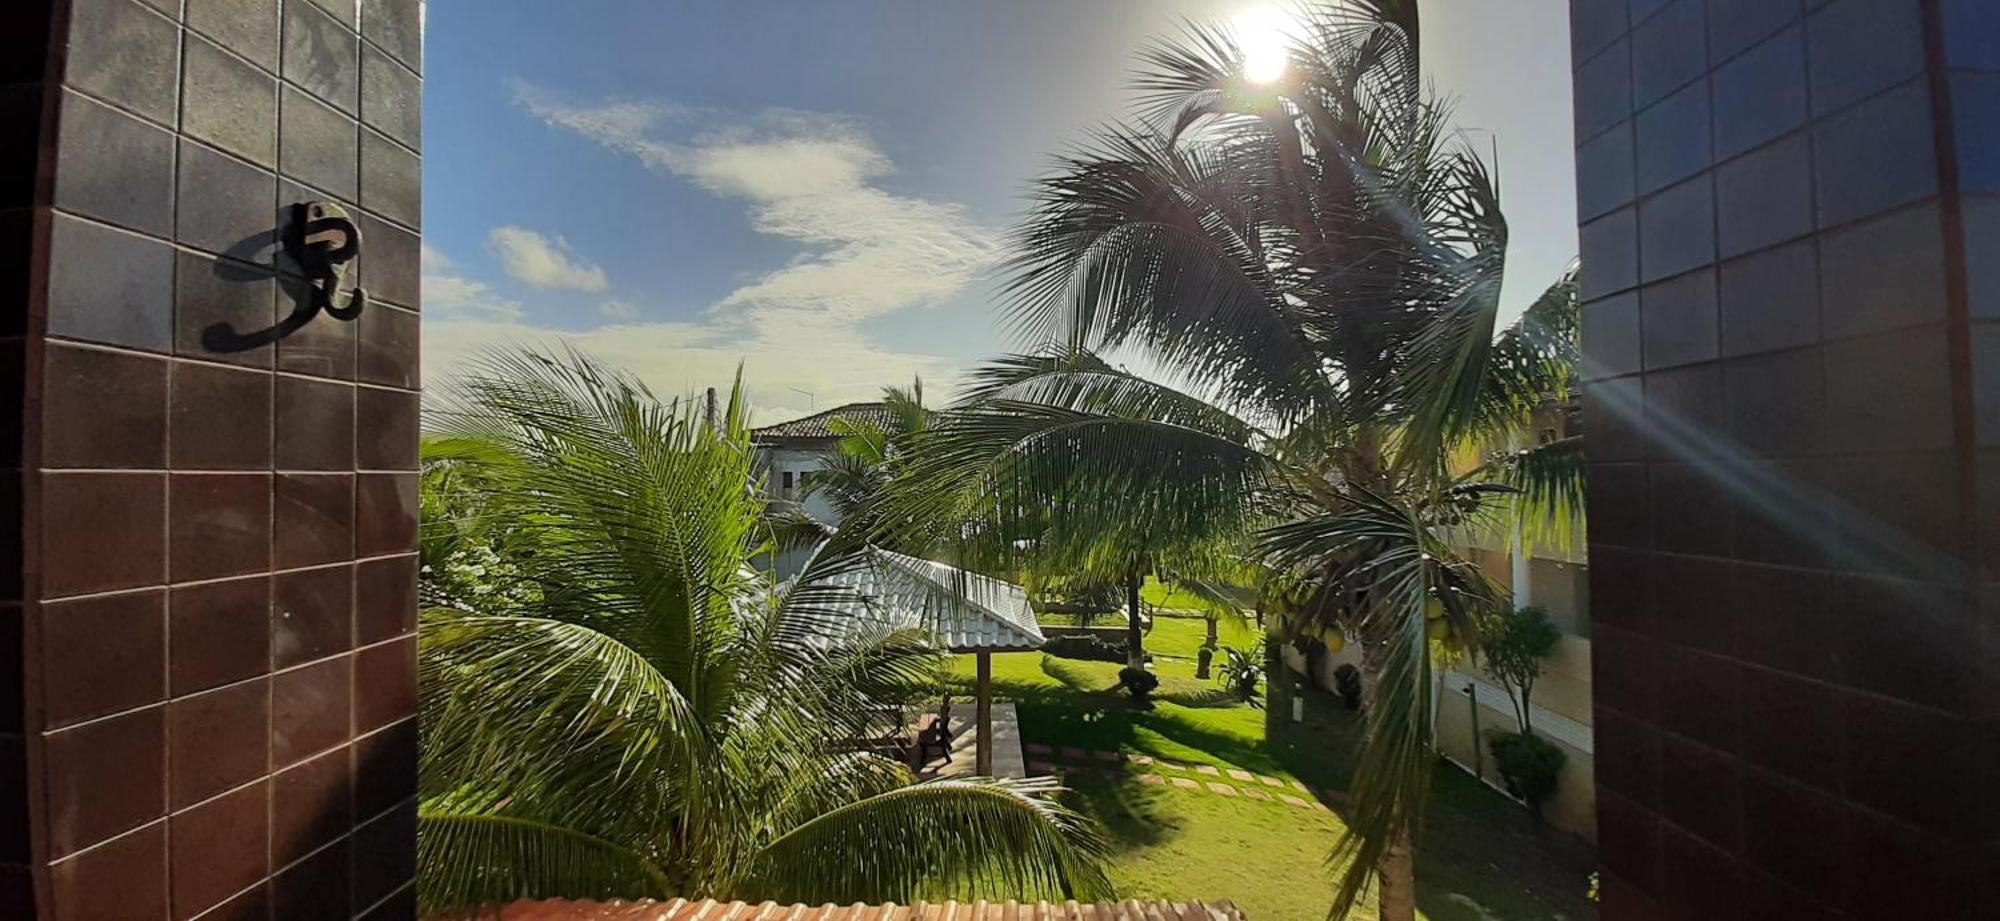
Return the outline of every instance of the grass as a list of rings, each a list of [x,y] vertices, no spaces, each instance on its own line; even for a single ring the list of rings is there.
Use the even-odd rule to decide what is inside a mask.
[[[1146,640],[1162,683],[1152,710],[1135,709],[1114,689],[1118,664],[1067,660],[1029,653],[995,655],[993,665],[997,695],[1016,701],[1024,739],[1045,744],[1146,754],[1168,761],[1238,768],[1303,782],[1319,790],[1345,790],[1360,721],[1328,694],[1307,690],[1307,718],[1302,725],[1226,696],[1218,682],[1195,679],[1193,658],[1206,632],[1200,618],[1160,617]],[[1323,918],[1334,891],[1324,860],[1344,827],[1337,801],[1333,813],[1136,782],[1073,777],[1073,802],[1100,822],[1115,849],[1111,875],[1122,895],[1180,899],[1231,899],[1256,921]],[[1535,834],[1519,807],[1448,766],[1440,766],[1419,851],[1420,916],[1436,921],[1543,921],[1554,918],[1583,919],[1595,915],[1583,896],[1593,864],[1588,849],[1555,833]],[[1257,648],[1254,628],[1223,624],[1222,645]],[[970,679],[970,656],[954,664],[960,679]],[[1374,919],[1370,903],[1351,917]]]

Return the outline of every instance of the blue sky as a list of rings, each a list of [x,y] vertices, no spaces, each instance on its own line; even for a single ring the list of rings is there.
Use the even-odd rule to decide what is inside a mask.
[[[652,0],[431,0],[426,14],[425,351],[428,378],[438,384],[480,347],[563,338],[640,374],[664,395],[727,382],[739,362],[761,421],[872,396],[921,374],[932,393],[947,390],[960,370],[1013,345],[995,316],[993,269],[1029,178],[1091,126],[1124,115],[1133,51],[1187,17],[1232,21],[1273,5],[1263,0],[881,0],[662,3]],[[1423,0],[1426,67],[1441,92],[1457,100],[1458,122],[1483,149],[1498,132],[1504,200],[1513,230],[1507,302],[1517,312],[1574,256],[1575,244],[1566,0]]]

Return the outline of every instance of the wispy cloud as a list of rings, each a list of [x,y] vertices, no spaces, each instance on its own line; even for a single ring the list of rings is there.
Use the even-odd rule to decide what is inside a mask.
[[[604,270],[577,256],[564,238],[546,236],[518,226],[504,226],[491,230],[487,243],[510,277],[532,287],[543,289],[601,292],[607,289],[608,283]]]
[[[520,303],[500,295],[484,282],[463,275],[457,266],[440,251],[425,242],[421,249],[422,289],[426,313],[431,316],[450,318],[474,318],[484,320],[518,321],[523,313]]]
[[[774,323],[845,324],[948,298],[962,290],[996,255],[996,234],[968,218],[959,205],[891,193],[878,184],[895,166],[860,122],[844,117],[775,108],[735,120],[700,110],[630,101],[579,103],[522,82],[515,87],[516,101],[535,118],[634,157],[655,170],[690,180],[716,194],[748,202],[750,223],[758,232],[803,243],[808,253],[743,285],[710,308],[719,315],[761,326]]]
[[[779,418],[844,401],[875,398],[881,386],[919,377],[948,388],[957,364],[940,356],[886,347],[859,331],[863,321],[948,300],[961,293],[995,258],[997,233],[970,219],[958,204],[894,193],[881,185],[896,166],[862,123],[846,117],[776,109],[744,116],[659,102],[624,100],[581,102],[517,82],[515,100],[532,117],[641,162],[668,181],[684,181],[744,205],[748,224],[759,233],[795,242],[804,251],[794,259],[755,274],[687,322],[645,322],[633,300],[609,297],[596,310],[607,325],[580,332],[534,325],[513,312],[458,310],[427,319],[424,358],[428,376],[441,380],[477,350],[511,344],[568,342],[638,374],[665,394],[727,383],[740,367],[759,418]],[[511,276],[533,286],[537,279],[606,284],[542,284],[537,286],[610,291],[604,270],[578,256],[564,241],[517,228],[501,228],[490,243]],[[491,292],[442,261],[425,273],[427,304],[468,302]],[[524,279],[517,266],[539,265]]]

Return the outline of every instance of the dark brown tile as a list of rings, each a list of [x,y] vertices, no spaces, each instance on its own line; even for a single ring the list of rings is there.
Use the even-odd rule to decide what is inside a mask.
[[[1734,498],[1735,556],[1743,561],[1803,567],[1823,567],[1833,546],[1836,532],[1834,510],[1839,504],[1832,493],[1829,464],[1823,461],[1748,462],[1735,470],[1746,486]]]
[[[370,130],[364,130],[361,135],[360,180],[360,200],[368,210],[413,228],[421,226],[421,159],[395,142]]]
[[[350,918],[351,876],[350,839],[342,838],[294,865],[283,869],[272,881],[274,917],[294,921],[346,921]]]
[[[353,747],[353,781],[355,816],[362,819],[372,818],[417,794],[419,743],[417,719],[407,719],[357,739]]]
[[[423,27],[420,8],[393,0],[364,0],[361,4],[362,34],[419,73],[422,69]]]
[[[1660,687],[1674,689],[1671,705],[1663,698],[1659,714],[1661,727],[1723,751],[1733,753],[1739,750],[1740,684],[1741,666],[1734,660],[1702,653],[1665,643],[1659,646]]]
[[[1845,837],[1846,805],[1804,787],[1751,770],[1744,773],[1744,856],[1759,869],[1836,905],[1844,901],[1840,864],[1841,844]]]
[[[1589,613],[1595,623],[1613,625],[1641,636],[1650,636],[1654,633],[1653,610],[1649,577],[1649,555],[1642,552],[1607,546],[1593,548],[1588,573]]]
[[[268,372],[177,361],[172,373],[171,420],[171,461],[174,469],[231,470],[261,470],[270,468],[272,377]]]
[[[353,568],[348,564],[276,574],[272,578],[274,602],[271,614],[272,657],[275,668],[283,668],[346,651],[352,646]]]
[[[1598,861],[1607,872],[1614,873],[1646,889],[1657,889],[1659,884],[1660,843],[1659,820],[1656,815],[1614,792],[1603,790],[1597,796]]]
[[[76,0],[69,24],[71,36],[64,75],[69,85],[115,102],[163,123],[173,123],[177,100],[174,77],[178,62],[176,24],[129,0]]]
[[[1596,702],[1630,716],[1649,720],[1656,717],[1659,705],[1660,685],[1658,641],[1606,624],[1593,635],[1594,694]]]
[[[1829,504],[1830,532],[1824,537],[1834,566],[1859,573],[1875,573],[1933,580],[1952,580],[1960,576],[1954,554],[1958,541],[1961,503],[1951,455],[1940,452],[1854,456],[1832,460],[1826,464],[1827,488],[1834,501]]]
[[[53,336],[162,352],[171,349],[174,250],[158,240],[97,225],[57,213],[52,222],[48,275],[47,330]]]
[[[277,189],[276,175],[199,144],[183,140],[180,145],[178,200],[175,237],[180,243],[249,263],[269,258],[276,241],[276,230],[270,220]]]
[[[52,467],[129,468],[159,468],[165,465],[168,362],[150,357],[50,342],[45,353],[43,404],[43,464]]]
[[[269,169],[277,165],[278,83],[268,73],[230,55],[199,37],[190,36],[184,73],[186,101],[181,129],[190,137],[198,138]],[[259,228],[256,223],[244,226],[243,234]]]
[[[63,210],[159,237],[170,237],[173,231],[175,138],[170,132],[81,95],[65,91],[63,95],[53,202]]]
[[[422,246],[419,236],[364,212],[355,216],[362,233],[368,253],[361,265],[361,280],[365,285],[371,302],[384,301],[415,310],[420,306]]]
[[[322,311],[305,325],[290,333],[277,344],[277,366],[279,370],[337,380],[353,380],[356,366],[356,323],[339,320]],[[287,278],[279,281],[279,311],[288,314],[306,301],[307,293],[302,282]]]
[[[417,314],[385,305],[374,305],[359,318],[358,342],[359,352],[358,378],[365,382],[412,389],[420,383],[419,319]]]
[[[346,833],[353,823],[350,799],[350,749],[340,747],[273,776],[273,860],[278,867],[287,866]]]
[[[1589,464],[1586,472],[1589,540],[1591,545],[1608,544],[1638,549],[1650,546],[1649,502],[1645,464]]]
[[[173,701],[168,708],[170,807],[179,810],[268,773],[269,681],[259,678]]]
[[[1840,753],[1844,745],[1839,693],[1833,688],[1757,668],[1743,669],[1742,722],[1756,729],[1743,737],[1743,755],[1747,761],[1789,778],[1830,792],[1840,790]]]
[[[361,386],[357,391],[356,417],[357,441],[356,468],[364,470],[413,470],[417,469],[420,416],[420,401],[417,393]]]
[[[165,707],[150,707],[46,735],[44,752],[49,810],[48,829],[51,856],[61,857],[165,815]]]
[[[1843,665],[1844,684],[1926,706],[1968,715],[1985,699],[1978,678],[1991,661],[1983,657],[1979,637],[1982,627],[1973,600],[1959,586],[1877,577],[1835,576],[1827,624],[1835,634]]]
[[[166,475],[134,473],[48,473],[42,477],[42,591],[49,597],[159,584],[166,576],[165,527]]]
[[[187,251],[176,255],[174,354],[265,369],[271,368],[276,347],[258,334],[270,330],[276,322],[276,282],[269,271],[232,262],[223,262]]]
[[[1731,518],[1732,508],[1724,485],[1710,469],[1700,464],[1654,463],[1648,469],[1653,531],[1652,546],[1659,551],[1711,555],[1727,555],[1732,549],[1729,542],[1733,533]]]
[[[260,781],[178,814],[170,820],[173,919],[184,921],[220,903],[269,874],[269,782]]]
[[[287,766],[346,742],[349,738],[351,693],[351,657],[344,656],[273,675],[273,719],[272,754],[274,767]]]
[[[416,645],[414,636],[360,650],[354,656],[355,724],[357,732],[368,732],[413,715],[416,711]]]
[[[269,638],[270,585],[268,576],[258,575],[240,579],[174,587],[169,600],[170,636],[169,682],[171,693],[179,697],[269,671]]]
[[[269,883],[258,884],[237,894],[221,904],[203,913],[199,921],[268,921],[271,917],[271,900]]]
[[[416,548],[418,521],[418,486],[416,474],[364,474],[357,476],[356,495],[356,552],[359,557],[406,552]]]
[[[421,143],[421,80],[413,73],[370,45],[364,44],[362,50],[361,110],[364,123],[407,145],[418,148]]]
[[[1740,848],[1742,832],[1741,768],[1734,757],[1669,734],[1663,738],[1661,754],[1661,815],[1682,828],[1699,836],[1711,845],[1733,852]]]
[[[359,39],[350,26],[342,26],[320,9],[308,3],[290,3],[283,8],[283,75],[285,79],[307,90],[320,99],[350,114],[357,113],[360,68],[358,54]]]
[[[1741,915],[1743,870],[1732,855],[1668,824],[1662,828],[1662,883],[1657,893],[1670,918],[1701,919],[1705,921],[1755,921]]]
[[[54,727],[164,700],[165,626],[165,591],[154,590],[47,603],[41,609],[42,699],[48,725]]]
[[[188,25],[269,71],[277,70],[278,38],[277,0],[188,0],[185,17]]]
[[[1608,789],[1644,808],[1656,808],[1659,802],[1661,733],[1649,724],[1600,707],[1595,712],[1597,782],[1600,789]]]
[[[1828,576],[1822,571],[1739,563],[1731,584],[1736,606],[1732,616],[1740,656],[1747,662],[1808,677],[1837,680],[1841,670],[1837,625],[1828,608]]]
[[[359,827],[354,832],[354,900],[357,905],[367,906],[388,896],[412,880],[415,873],[415,849],[406,844],[416,836],[417,814],[414,800]]]
[[[49,917],[55,921],[160,921],[168,915],[167,823],[159,822],[66,860],[55,863],[49,871],[54,904]]]
[[[359,128],[355,120],[288,85],[281,88],[280,111],[280,173],[291,180],[323,191],[345,201],[356,200],[359,189]]]
[[[272,477],[268,474],[175,474],[171,485],[172,578],[177,581],[218,578],[269,568]]]
[[[1977,890],[1976,879],[1968,878],[1964,847],[1892,820],[1857,810],[1849,814],[1842,864],[1850,915],[1857,919],[1901,918],[1985,921],[1965,900]]]
[[[1967,806],[1981,801],[1984,776],[1976,749],[1966,741],[1976,737],[1972,722],[1854,692],[1843,697],[1843,784],[1848,798],[1955,841],[1970,843],[1980,834],[1981,810]]]
[[[355,578],[355,631],[357,644],[370,644],[412,632],[416,627],[418,558],[413,554],[364,561],[357,566]]]
[[[1645,388],[1645,424],[1648,456],[1655,459],[1687,462],[1707,459],[1717,453],[1716,443],[1729,432],[1731,396],[1726,389],[1721,366],[1713,362],[1647,374]]]
[[[1830,444],[1833,451],[1865,453],[1946,448],[1951,442],[1950,400],[1944,331],[1939,325],[1833,342],[1824,347]]]
[[[281,567],[309,566],[352,559],[354,551],[354,476],[350,474],[279,474],[275,481],[275,562]]]
[[[1818,454],[1826,446],[1826,416],[1822,356],[1818,348],[1805,348],[1759,355],[1729,362],[1724,369],[1731,419],[1729,435],[1738,444],[1757,456],[1789,459]]]
[[[354,387],[349,384],[280,376],[277,383],[276,427],[277,431],[276,464],[279,470],[307,470],[352,471],[354,456]]]
[[[412,921],[418,917],[418,905],[415,885],[402,888],[358,917],[357,921]]]
[[[1725,655],[1734,652],[1735,608],[1730,565],[1721,560],[1664,553],[1652,555],[1656,635],[1662,640]]]

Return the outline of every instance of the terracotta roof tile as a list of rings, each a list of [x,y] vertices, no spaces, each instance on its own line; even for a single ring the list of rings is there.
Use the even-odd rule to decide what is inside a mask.
[[[839,906],[828,904],[815,907],[793,904],[673,900],[668,901],[604,902],[577,900],[520,901],[502,907],[497,914],[479,914],[481,921],[1248,921],[1227,901],[1213,903],[1128,900],[1116,903],[1019,903],[959,902]]]
[[[832,421],[843,418],[856,422],[866,421],[885,428],[894,425],[894,416],[885,403],[877,401],[849,403],[803,417],[753,429],[751,433],[754,441],[791,438],[800,439],[831,439],[842,437],[831,428]]]

